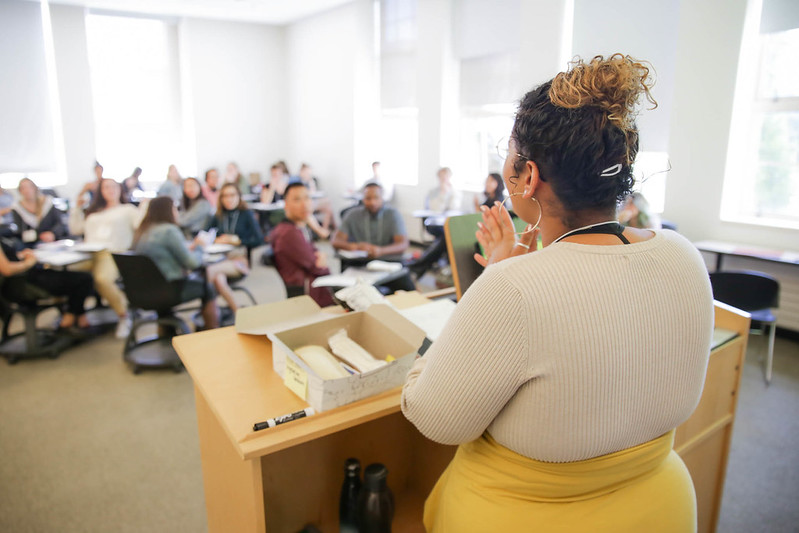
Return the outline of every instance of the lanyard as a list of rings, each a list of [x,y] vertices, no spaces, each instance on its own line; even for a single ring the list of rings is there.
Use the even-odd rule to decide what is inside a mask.
[[[554,241],[553,244],[556,243],[569,236],[587,234],[608,234],[615,235],[625,244],[630,244],[629,240],[623,235],[624,227],[615,221],[610,221],[589,225],[566,232]]]
[[[231,213],[224,213],[222,221],[222,234],[235,234],[235,230],[237,223],[240,211],[236,210]]]

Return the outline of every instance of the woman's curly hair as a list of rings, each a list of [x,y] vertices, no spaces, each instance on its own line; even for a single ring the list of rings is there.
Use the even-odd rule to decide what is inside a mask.
[[[632,166],[638,151],[638,132],[635,124],[636,106],[642,93],[655,108],[657,104],[649,91],[654,84],[650,77],[650,69],[645,63],[621,54],[615,54],[608,58],[596,56],[587,63],[578,58],[571,63],[569,70],[527,93],[520,103],[512,133],[520,158],[513,164],[518,173],[523,168],[525,160],[534,161],[538,166],[542,179],[550,184],[565,208],[570,211],[591,210],[611,210],[629,194],[634,182]]]

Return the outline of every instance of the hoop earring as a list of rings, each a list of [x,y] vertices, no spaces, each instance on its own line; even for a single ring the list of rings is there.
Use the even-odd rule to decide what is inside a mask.
[[[538,218],[535,224],[531,229],[520,232],[514,232],[515,236],[520,236],[535,231],[538,227],[540,223],[542,216],[542,209],[539,201],[535,197],[531,197],[532,200],[536,202],[539,212]],[[510,212],[505,204],[511,197],[516,196],[522,196],[524,193],[511,193],[502,203],[502,207],[506,209],[506,211]]]

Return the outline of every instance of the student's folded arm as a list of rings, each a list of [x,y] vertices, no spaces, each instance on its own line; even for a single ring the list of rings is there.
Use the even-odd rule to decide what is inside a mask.
[[[388,245],[380,247],[380,255],[394,255],[403,253],[407,249],[409,245],[409,240],[407,236],[403,235],[394,235],[392,243]]]
[[[188,270],[193,270],[199,268],[202,264],[202,250],[198,248],[193,251],[190,251],[184,240],[182,232],[177,225],[170,225],[169,232],[169,237],[165,244],[171,254],[175,257],[179,264]]]
[[[355,249],[356,243],[350,242],[348,234],[345,233],[341,230],[337,230],[335,234],[332,242],[332,246],[336,249],[351,250]]]

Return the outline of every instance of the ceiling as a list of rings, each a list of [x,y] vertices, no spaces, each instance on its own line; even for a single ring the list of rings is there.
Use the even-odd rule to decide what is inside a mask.
[[[50,4],[78,5],[105,11],[112,11],[124,13],[203,18],[280,25],[288,24],[298,20],[350,2],[353,0],[49,0]]]

